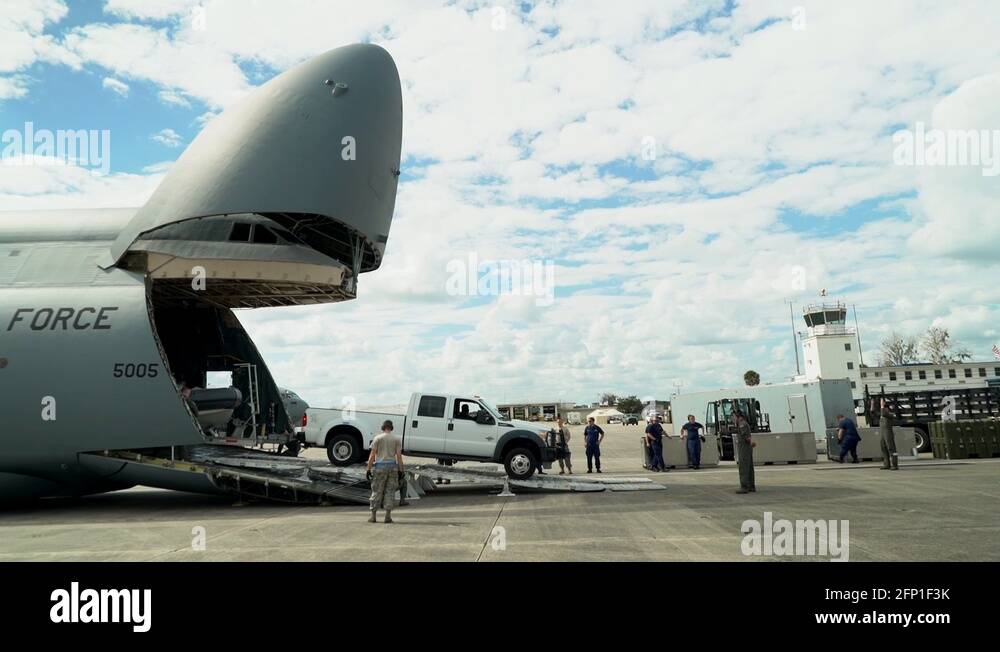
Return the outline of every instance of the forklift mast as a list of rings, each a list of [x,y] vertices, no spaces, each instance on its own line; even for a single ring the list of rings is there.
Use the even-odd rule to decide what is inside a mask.
[[[737,411],[741,412],[746,418],[752,433],[770,433],[769,415],[760,411],[760,402],[753,398],[735,398],[733,399],[723,399],[711,402],[707,405],[706,421],[705,425],[709,432],[714,432],[719,435],[732,435],[736,429],[735,415]]]
[[[706,432],[717,435],[720,459],[725,460],[734,460],[734,441],[733,436],[736,432],[736,426],[735,415],[737,411],[741,412],[746,418],[752,433],[770,433],[769,414],[761,412],[759,401],[753,398],[733,398],[714,401],[707,403],[705,426]]]

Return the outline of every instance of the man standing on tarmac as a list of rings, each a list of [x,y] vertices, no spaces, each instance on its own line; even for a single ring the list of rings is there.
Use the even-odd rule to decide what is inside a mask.
[[[382,426],[382,433],[372,438],[371,451],[368,461],[366,475],[371,484],[372,492],[370,499],[370,517],[368,522],[375,524],[377,511],[381,506],[385,511],[384,523],[393,523],[391,513],[396,492],[399,484],[404,478],[404,469],[401,451],[401,440],[393,434],[393,424],[391,420],[385,420]]]
[[[740,484],[741,488],[735,493],[744,494],[756,491],[753,462],[753,449],[756,445],[751,436],[751,429],[743,413],[739,411],[735,412],[736,425],[736,432],[734,436],[737,452]]]
[[[604,436],[604,431],[597,425],[593,417],[588,417],[588,424],[584,430],[585,446],[585,451],[588,469],[587,473],[593,473],[594,463],[596,463],[596,472],[601,474],[600,449],[600,444],[603,440]]]
[[[882,470],[899,470],[898,461],[898,456],[895,444],[893,426],[894,416],[887,404],[884,398],[881,401],[879,416],[879,430],[881,442],[881,449],[883,460]]]
[[[840,454],[838,459],[839,463],[844,463],[846,456],[849,452],[852,458],[852,463],[858,463],[857,446],[861,439],[857,429],[853,421],[841,415],[837,415],[838,428],[837,437],[841,444]]]
[[[657,414],[652,424],[648,425],[645,431],[646,435],[647,441],[651,449],[651,457],[650,466],[651,470],[659,472],[665,472],[670,470],[666,466],[663,456],[663,436],[670,438],[665,432],[660,422],[660,418]]]
[[[697,422],[694,415],[688,415],[688,421],[681,427],[682,433],[686,433],[686,441],[689,463],[688,467],[696,470],[700,468],[701,451],[702,437],[699,432],[704,426]]]
[[[560,475],[563,475],[567,470],[572,476],[571,455],[568,444],[571,437],[571,433],[569,429],[565,424],[562,417],[558,417],[556,423],[556,440],[557,446],[563,451],[563,456],[558,460],[560,469]]]

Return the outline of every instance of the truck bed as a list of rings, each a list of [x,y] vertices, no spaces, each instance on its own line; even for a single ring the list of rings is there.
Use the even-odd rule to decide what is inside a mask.
[[[945,401],[953,396],[955,409],[954,416],[956,420],[987,418],[993,416],[1000,416],[1000,387],[981,387],[962,389],[868,393],[866,386],[866,417],[870,425],[877,425],[878,416],[870,414],[871,400],[886,399],[891,409],[900,423],[911,425],[941,420]]]

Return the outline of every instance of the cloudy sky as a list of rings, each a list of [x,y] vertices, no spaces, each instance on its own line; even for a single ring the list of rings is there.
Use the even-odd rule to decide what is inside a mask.
[[[0,6],[0,128],[111,129],[113,158],[107,175],[72,167],[0,167],[0,209],[140,206],[204,123],[281,70],[323,51],[352,42],[375,42],[392,53],[401,74],[404,103],[403,172],[383,268],[362,277],[357,301],[338,304],[239,313],[279,381],[317,405],[401,403],[414,389],[477,392],[498,402],[519,399],[593,401],[603,391],[665,397],[674,391],[741,384],[744,371],[755,368],[766,382],[781,382],[796,371],[787,300],[793,301],[800,330],[800,306],[826,293],[858,307],[866,361],[874,362],[878,341],[892,330],[911,335],[941,324],[983,361],[1000,338],[997,249],[1000,237],[1000,179],[973,165],[913,166],[894,163],[894,133],[902,129],[1000,130],[1000,6],[997,2],[642,0],[519,3],[462,1],[334,2],[327,0],[5,0]],[[448,279],[473,253],[480,260],[527,260],[553,267],[554,301],[534,296],[473,296],[449,292]]]

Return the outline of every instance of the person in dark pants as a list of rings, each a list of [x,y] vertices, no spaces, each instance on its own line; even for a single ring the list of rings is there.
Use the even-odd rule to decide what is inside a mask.
[[[550,429],[545,439],[546,446],[553,448],[557,447],[557,435],[554,429]],[[535,470],[538,475],[545,475],[542,459],[538,459]]]
[[[882,399],[879,414],[879,428],[881,443],[881,450],[883,457],[883,461],[882,470],[899,470],[898,460],[898,456],[895,444],[893,426],[894,416],[884,399]]]
[[[734,436],[737,454],[740,484],[741,488],[735,493],[744,494],[756,491],[753,461],[753,449],[756,445],[751,436],[751,429],[742,412],[737,411],[735,415],[737,430]]]
[[[702,437],[699,432],[704,426],[697,422],[694,415],[688,415],[688,421],[681,427],[682,436],[686,436],[686,441],[689,463],[688,467],[696,470],[700,468],[701,451]]]
[[[652,424],[649,424],[645,430],[647,439],[651,449],[651,470],[659,472],[665,472],[670,470],[666,466],[663,456],[663,436],[670,437],[664,431],[660,422],[660,417],[656,416]]]
[[[566,474],[567,469],[569,474],[572,474],[571,457],[571,453],[567,444],[571,438],[571,433],[568,427],[564,423],[562,417],[558,417],[556,423],[556,439],[557,447],[562,450],[563,456],[559,458],[560,475]]]
[[[546,437],[546,445],[551,447],[555,447],[555,439],[551,430]],[[542,475],[545,474],[542,461],[543,460],[539,459],[535,470],[538,475]]]
[[[587,460],[588,473],[592,473],[595,462],[596,464],[596,472],[601,474],[600,449],[600,445],[604,437],[604,432],[595,422],[594,417],[588,417],[588,424],[585,428],[584,432],[585,444],[585,452]]]
[[[838,459],[839,463],[844,463],[846,455],[850,453],[852,459],[852,463],[858,463],[857,446],[861,440],[860,435],[853,421],[841,415],[837,415],[838,426],[837,437],[841,444],[840,454]]]
[[[452,459],[438,458],[437,463],[438,465],[447,466],[453,466],[456,460]],[[442,483],[447,484],[451,483],[451,479],[444,479],[439,476],[436,479],[436,484],[441,485]]]
[[[394,506],[395,496],[400,480],[406,478],[402,457],[401,439],[393,435],[393,424],[391,420],[385,420],[382,426],[382,432],[371,440],[371,450],[366,469],[366,476],[372,487],[372,493],[370,497],[370,517],[368,522],[375,524],[377,511],[380,507],[385,510],[384,523],[393,523],[391,512]]]

